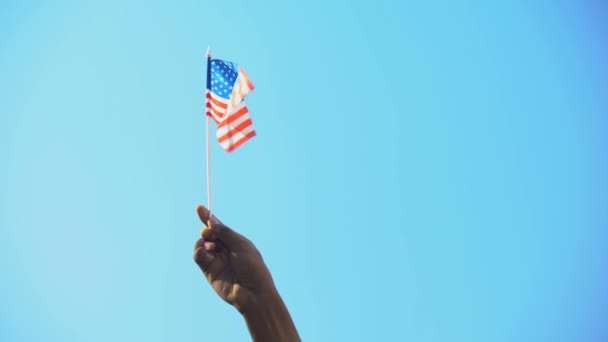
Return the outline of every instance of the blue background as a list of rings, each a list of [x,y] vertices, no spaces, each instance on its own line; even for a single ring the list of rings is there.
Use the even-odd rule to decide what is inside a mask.
[[[221,219],[253,240],[261,251],[305,341],[604,341],[608,339],[608,177],[608,10],[601,1],[279,1],[99,1],[1,1],[0,14],[0,341],[233,341],[250,339],[241,317],[213,293],[192,260],[192,248],[202,225],[194,213],[195,204],[206,202],[204,144],[205,49],[210,43],[216,57],[241,63],[257,87],[247,99],[258,136],[229,155],[213,144],[214,211]]]

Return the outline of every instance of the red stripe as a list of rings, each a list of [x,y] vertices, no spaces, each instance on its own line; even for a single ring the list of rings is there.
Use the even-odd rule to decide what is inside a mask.
[[[234,122],[239,118],[244,115],[248,113],[248,107],[244,106],[237,111],[229,115],[219,124],[218,128],[225,126],[230,122]]]
[[[228,105],[227,104],[220,101],[215,98],[215,95],[214,97],[212,93],[211,96],[206,97],[217,106],[221,108],[226,109]]]
[[[206,113],[206,115],[213,119],[216,124],[218,124],[221,122],[219,121],[218,121],[214,115],[208,110]]]
[[[251,119],[247,119],[237,126],[229,130],[222,136],[217,139],[221,143],[228,139],[234,137],[232,136],[238,133],[239,133],[249,126],[252,126],[253,124]]]
[[[208,102],[206,107],[213,110],[220,117],[224,115],[225,109],[223,110],[219,110],[210,103],[209,104]]]
[[[210,103],[209,104],[208,102],[206,107],[214,113],[217,117],[222,118],[224,114],[215,109]]]
[[[227,151],[230,152],[234,151],[234,150],[240,146],[245,142],[256,135],[256,133],[255,131],[251,131],[243,137],[243,138],[232,145],[228,147]]]
[[[209,114],[217,119],[219,125],[219,121],[221,121],[223,114],[218,112],[218,111],[213,108],[207,108],[207,111]]]

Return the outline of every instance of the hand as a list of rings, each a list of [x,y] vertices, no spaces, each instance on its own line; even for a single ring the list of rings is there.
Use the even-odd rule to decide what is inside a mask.
[[[201,230],[201,237],[195,244],[194,259],[218,295],[242,313],[255,306],[263,298],[277,295],[271,275],[264,262],[261,255],[253,243],[246,238],[225,225],[214,216],[210,218],[208,209],[199,205],[196,210],[202,222],[208,226]]]
[[[204,206],[198,206],[196,210],[201,220],[208,226],[202,229],[201,234],[202,238],[197,241],[195,245],[194,259],[201,269],[217,294],[223,299],[234,306],[244,317],[253,340],[257,342],[300,342],[299,335],[288,311],[275,286],[269,271],[256,247],[246,238],[223,224],[214,216],[210,218],[209,212]]]

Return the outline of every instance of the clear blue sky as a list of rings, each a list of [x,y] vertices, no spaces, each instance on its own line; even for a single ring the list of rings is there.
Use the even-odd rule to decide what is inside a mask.
[[[3,1],[0,5],[0,341],[237,341],[250,339],[240,316],[214,295],[191,258],[201,224],[194,213],[195,204],[205,203],[204,121],[205,49],[210,43],[216,57],[241,63],[257,87],[247,99],[258,135],[231,155],[213,144],[214,206],[219,217],[257,243],[305,341],[605,341],[608,337],[608,180],[608,10],[600,1],[385,1],[172,1]]]

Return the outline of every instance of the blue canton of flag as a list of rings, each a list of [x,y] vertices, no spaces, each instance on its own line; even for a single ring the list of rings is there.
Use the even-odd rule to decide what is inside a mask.
[[[211,61],[211,91],[223,98],[229,99],[233,89],[236,80],[238,75],[238,66],[234,63],[216,59]]]

